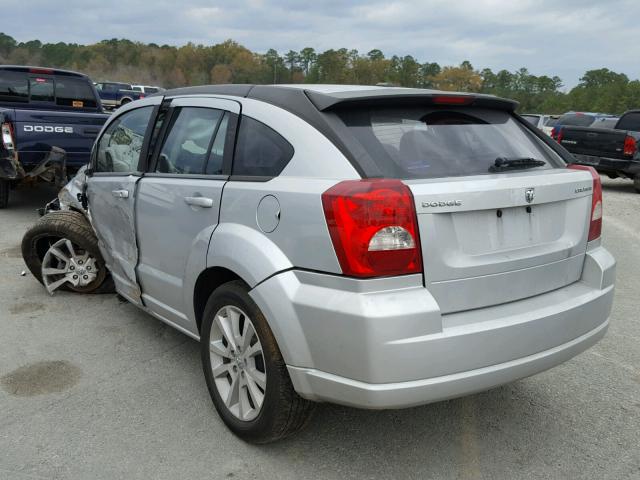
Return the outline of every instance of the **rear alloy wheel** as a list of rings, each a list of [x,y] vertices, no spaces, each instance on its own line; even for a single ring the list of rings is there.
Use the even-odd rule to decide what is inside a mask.
[[[237,418],[242,421],[250,421],[257,417],[264,401],[267,379],[263,351],[254,326],[247,314],[234,305],[228,305],[222,307],[215,315],[209,337],[210,345],[210,358],[215,386],[227,409]]]
[[[286,366],[272,332],[263,314],[248,293],[249,289],[243,281],[232,281],[221,286],[212,293],[204,310],[201,334],[201,350],[204,374],[210,394],[217,411],[227,427],[244,440],[255,443],[268,443],[288,436],[303,428],[308,422],[315,404],[300,397],[293,388]]]
[[[4,179],[0,179],[0,209],[5,209],[8,205],[9,194],[10,188],[10,184],[8,180]]]

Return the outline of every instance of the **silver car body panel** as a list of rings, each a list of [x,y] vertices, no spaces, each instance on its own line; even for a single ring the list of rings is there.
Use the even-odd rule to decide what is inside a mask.
[[[131,283],[139,289],[140,307],[195,339],[199,336],[193,299],[196,282],[206,268],[227,268],[245,281],[274,333],[296,390],[305,398],[370,408],[394,408],[420,404],[485,389],[541,371],[570,358],[598,340],[606,331],[613,294],[615,262],[598,240],[587,244],[592,179],[587,172],[552,169],[481,176],[407,181],[416,203],[425,274],[360,280],[343,276],[329,233],[321,200],[322,193],[340,181],[361,178],[345,156],[328,138],[295,114],[263,101],[231,95],[193,94],[173,98],[174,104],[233,109],[268,125],[292,144],[295,153],[280,175],[267,181],[149,174],[118,180],[129,182],[137,202],[135,210],[125,209],[112,197],[93,213],[106,231],[99,235],[110,268],[115,267],[116,289],[131,299]],[[370,89],[374,87],[312,86],[294,86],[326,94]],[[184,204],[186,195],[212,198],[212,208],[202,209]],[[156,96],[122,107],[119,112],[164,99]],[[90,198],[105,179],[95,174],[89,184]],[[129,269],[119,273],[120,254]],[[496,221],[497,210],[505,215]]]

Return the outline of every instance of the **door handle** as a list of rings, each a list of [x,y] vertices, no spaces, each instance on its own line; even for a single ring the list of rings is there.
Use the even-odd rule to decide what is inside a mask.
[[[127,190],[114,190],[111,192],[114,197],[119,198],[125,198],[125,199],[129,197],[129,191]]]
[[[206,197],[185,197],[184,199],[187,205],[196,206],[204,208],[212,208],[214,203],[213,199]]]

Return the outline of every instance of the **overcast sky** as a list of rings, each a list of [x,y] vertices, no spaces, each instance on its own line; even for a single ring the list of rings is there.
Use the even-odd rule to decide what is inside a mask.
[[[559,75],[568,87],[575,85],[585,70],[604,67],[626,74],[633,79],[640,78],[640,0],[583,1],[573,0],[468,0],[358,1],[233,0],[213,1],[189,0],[105,0],[98,2],[87,0],[62,0],[57,2],[41,0],[3,0],[0,29],[20,41],[39,39],[45,42],[91,43],[113,37],[163,44],[182,45],[188,42],[212,44],[231,38],[254,51],[261,52],[273,47],[282,54],[291,49],[296,50],[309,46],[319,51],[344,47],[365,53],[374,48],[382,50],[385,55],[413,55],[421,62],[434,61],[444,65],[458,64],[467,58],[478,69],[485,68],[514,70],[523,66],[536,75]]]

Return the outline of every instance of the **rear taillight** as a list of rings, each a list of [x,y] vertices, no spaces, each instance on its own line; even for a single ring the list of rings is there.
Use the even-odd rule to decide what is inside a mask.
[[[569,168],[579,170],[585,170],[590,172],[593,179],[592,198],[591,215],[588,241],[594,240],[600,237],[601,233],[603,212],[603,201],[601,181],[598,172],[593,167],[571,164],[566,167]]]
[[[13,134],[13,130],[11,124],[7,123],[3,123],[0,128],[2,140],[3,145],[5,149],[9,151],[14,151],[15,145]]]
[[[558,129],[556,135],[556,141],[561,144],[563,137],[563,131],[561,127],[559,128]]]
[[[638,149],[637,144],[635,138],[629,135],[627,135],[624,142],[623,152],[624,156],[628,156],[630,157],[634,156]]]
[[[363,278],[418,273],[422,271],[422,265],[416,213],[412,194],[408,187],[399,180],[391,179],[362,180],[344,181],[323,192],[322,201],[331,239],[344,275]]]

